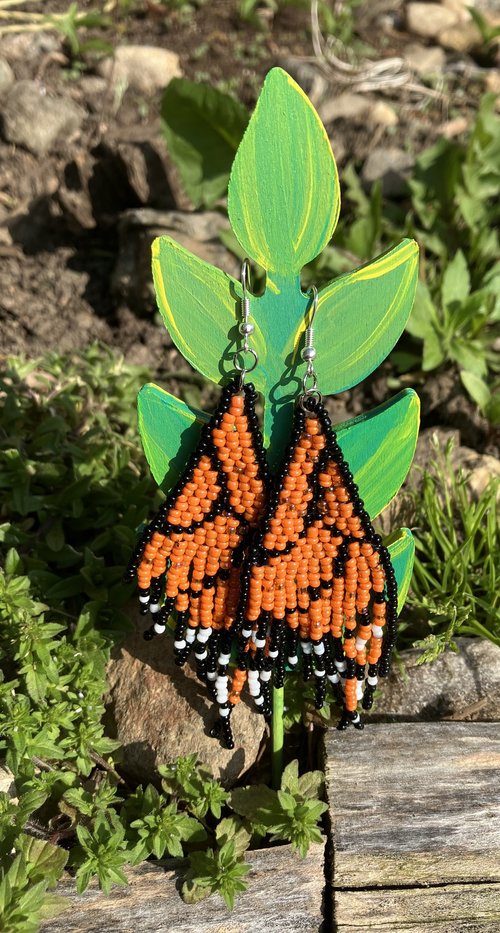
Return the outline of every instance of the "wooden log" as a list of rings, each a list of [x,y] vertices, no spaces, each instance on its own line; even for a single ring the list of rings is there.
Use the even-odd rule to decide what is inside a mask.
[[[443,723],[369,724],[362,733],[351,728],[347,733],[329,732],[325,740],[327,785],[334,852],[333,885],[335,891],[387,887],[413,888],[420,885],[469,884],[473,882],[500,882],[500,731],[494,723]],[[416,891],[416,903],[425,893]]]
[[[58,885],[57,892],[71,899],[71,908],[56,918],[42,924],[41,933],[151,933],[262,933],[268,929],[276,933],[293,930],[297,933],[318,933],[322,923],[322,904],[324,884],[324,847],[318,843],[312,847],[304,860],[287,845],[248,853],[248,860],[251,865],[248,890],[238,897],[233,911],[229,911],[218,894],[193,905],[187,905],[181,899],[179,891],[186,863],[179,860],[148,862],[127,871],[129,887],[114,887],[110,896],[105,897],[94,881],[81,897],[75,894],[74,880],[68,877]]]
[[[424,931],[430,933],[500,933],[500,884],[471,884],[422,888],[381,890],[374,888],[362,891],[337,891],[334,898],[336,927],[337,933],[370,929],[382,933],[403,933]]]

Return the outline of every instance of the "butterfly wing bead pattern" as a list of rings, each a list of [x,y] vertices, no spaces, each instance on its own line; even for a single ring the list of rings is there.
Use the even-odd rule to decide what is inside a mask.
[[[229,715],[232,708],[228,701],[228,667],[231,653],[232,629],[240,599],[240,567],[248,544],[264,512],[269,475],[255,408],[256,394],[252,384],[241,387],[237,379],[223,390],[217,411],[202,429],[200,442],[181,477],[141,536],[126,573],[126,580],[137,578],[142,614],[151,614],[153,623],[144,637],[152,638],[165,632],[170,614],[175,613],[174,651],[176,663],[183,665],[194,647],[198,677],[209,684],[212,694],[218,703],[223,737],[228,747],[233,747]]]
[[[324,406],[316,397],[308,396],[297,406],[289,456],[278,476],[264,518],[244,566],[240,601],[234,625],[239,640],[237,672],[248,670],[249,689],[258,707],[270,717],[270,680],[279,688],[283,683],[286,663],[291,669],[298,668],[301,656],[304,681],[315,677],[315,705],[320,709],[325,700],[327,679],[331,682],[343,709],[338,728],[345,729],[351,722],[361,729],[362,724],[357,705],[361,699],[364,710],[371,707],[378,677],[387,675],[397,627],[397,586],[388,551],[373,528]],[[239,695],[241,675],[234,685],[236,699]]]

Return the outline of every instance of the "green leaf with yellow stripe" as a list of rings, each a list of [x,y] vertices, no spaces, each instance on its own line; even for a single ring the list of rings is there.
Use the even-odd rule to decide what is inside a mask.
[[[235,158],[230,177],[228,196],[228,213],[235,234],[246,254],[268,271],[286,275],[297,274],[304,265],[318,255],[327,244],[336,228],[340,206],[340,192],[336,165],[325,129],[312,105],[302,90],[286,72],[275,67],[268,74],[258,101]]]

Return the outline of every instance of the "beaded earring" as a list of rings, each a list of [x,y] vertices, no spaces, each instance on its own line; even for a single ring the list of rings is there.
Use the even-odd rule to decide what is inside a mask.
[[[169,616],[175,612],[174,656],[177,664],[183,665],[194,647],[198,678],[207,682],[219,707],[222,737],[229,748],[234,746],[229,720],[228,683],[227,667],[230,661],[232,638],[231,631],[240,598],[240,566],[251,536],[263,515],[268,481],[268,468],[255,409],[256,393],[252,384],[246,384],[246,375],[256,367],[259,358],[247,341],[255,328],[250,319],[250,303],[247,292],[248,267],[246,259],[241,270],[243,294],[239,332],[244,340],[232,359],[238,375],[223,389],[217,410],[201,432],[201,439],[182,476],[141,535],[126,572],[125,579],[131,582],[136,576],[142,615],[152,615],[153,623],[143,636],[148,640],[165,632]]]
[[[315,678],[315,704],[318,709],[325,703],[326,679],[331,682],[343,711],[337,728],[344,730],[350,724],[364,728],[357,709],[359,700],[366,711],[371,708],[378,676],[386,676],[396,633],[397,617],[397,586],[389,552],[374,529],[337,439],[317,386],[317,378],[314,370],[313,321],[317,306],[317,289],[313,289],[314,300],[301,357],[307,364],[301,393],[295,408],[290,450],[278,475],[264,517],[242,571],[241,597],[233,629],[238,633],[238,660],[229,701],[233,703],[247,670],[253,700],[268,719],[271,714],[270,681],[278,688],[283,685],[286,664],[294,670],[301,664],[304,681]]]

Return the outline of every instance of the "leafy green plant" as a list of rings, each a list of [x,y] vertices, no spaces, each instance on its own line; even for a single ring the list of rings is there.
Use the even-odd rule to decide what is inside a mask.
[[[494,342],[500,335],[500,316],[496,310],[498,299],[490,289],[484,288],[471,293],[469,270],[463,253],[459,249],[445,270],[437,297],[438,303],[432,299],[430,289],[420,281],[413,312],[406,330],[417,339],[423,341],[422,367],[424,371],[435,369],[443,363],[454,363],[460,368],[463,384],[474,399],[494,420],[494,412],[486,379],[489,374],[500,369],[498,355],[494,349]]]
[[[175,77],[169,84],[163,96],[161,108],[163,130],[171,157],[177,165],[185,190],[195,207],[212,207],[225,193],[232,163],[249,118],[246,108],[233,97],[207,85]]]
[[[318,821],[328,805],[317,799],[323,786],[324,776],[321,771],[309,772],[299,778],[298,763],[295,759],[283,770],[280,790],[275,791],[264,785],[256,785],[232,790],[230,801],[232,810],[256,824],[262,833],[270,833],[271,841],[286,840],[304,857],[310,844],[321,841],[321,833],[318,826]]]
[[[415,644],[423,649],[420,662],[433,660],[448,647],[453,647],[453,638],[458,635],[473,635],[486,638],[500,646],[500,597],[499,593],[500,539],[498,516],[498,481],[493,482],[473,501],[467,485],[467,477],[463,470],[454,471],[451,461],[451,451],[449,446],[444,454],[436,453],[437,459],[432,468],[424,473],[422,491],[413,495],[416,531],[416,553],[414,573],[408,601],[410,612],[408,627],[404,633],[406,639],[422,636]]]
[[[183,842],[203,842],[207,837],[206,830],[198,820],[178,809],[176,802],[169,803],[166,797],[158,792],[151,784],[144,789],[140,786],[127,800],[121,814],[129,829],[129,837],[134,845],[133,853],[131,859],[132,863],[139,862],[154,854],[156,858],[161,858],[167,853],[171,856],[183,857]]]
[[[36,933],[41,922],[53,918],[70,907],[68,900],[51,892],[64,869],[68,855],[61,849],[42,841],[25,837],[20,843],[18,853],[0,879],[0,927],[4,933]]]

